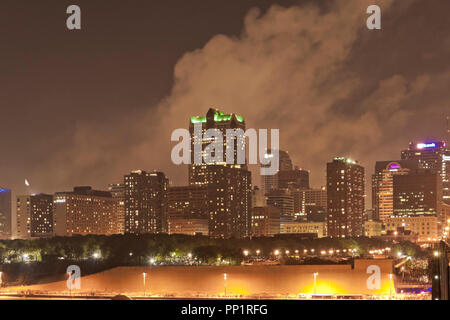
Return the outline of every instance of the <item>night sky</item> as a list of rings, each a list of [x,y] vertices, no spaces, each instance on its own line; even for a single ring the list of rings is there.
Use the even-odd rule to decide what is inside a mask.
[[[175,184],[187,184],[187,168],[172,165],[170,159],[170,135],[173,129],[188,126],[189,115],[204,115],[210,106],[245,116],[248,128],[280,128],[281,148],[289,152],[295,164],[311,171],[312,186],[324,185],[326,162],[337,156],[347,156],[360,161],[366,168],[367,187],[376,160],[395,160],[411,140],[445,138],[445,115],[450,113],[450,0],[352,1],[301,1],[247,0],[219,1],[207,0],[131,1],[97,0],[93,1],[1,0],[0,5],[0,134],[0,186],[12,188],[16,194],[72,190],[73,185],[90,185],[104,190],[108,183],[120,182],[124,174],[135,169],[164,171]],[[82,12],[82,31],[69,31],[66,27],[66,7],[71,4],[80,5]],[[371,4],[379,4],[382,9],[382,30],[367,30],[365,9]],[[24,179],[30,180],[31,188],[25,188]],[[259,184],[259,177],[253,176],[254,183]]]

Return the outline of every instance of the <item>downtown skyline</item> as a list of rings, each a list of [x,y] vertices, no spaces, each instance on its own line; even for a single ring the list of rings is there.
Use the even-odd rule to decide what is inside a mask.
[[[449,4],[445,2],[432,6],[423,1],[406,1],[400,4],[389,1],[379,1],[383,11],[383,32],[364,30],[364,4],[326,2],[319,5],[312,1],[280,2],[281,6],[251,1],[238,6],[234,4],[224,5],[223,9],[236,11],[229,21],[218,20],[209,30],[203,24],[181,19],[197,31],[195,39],[179,41],[185,34],[177,33],[175,27],[168,28],[163,22],[136,16],[135,9],[128,7],[115,27],[116,36],[103,37],[101,42],[93,43],[112,23],[98,5],[89,5],[81,1],[80,5],[86,12],[85,28],[75,35],[57,27],[60,22],[49,17],[47,41],[41,46],[29,38],[41,36],[27,29],[28,23],[11,29],[11,36],[23,35],[30,43],[11,41],[3,54],[6,68],[0,79],[8,94],[2,95],[8,122],[2,125],[2,149],[7,151],[1,160],[0,183],[12,189],[16,195],[41,192],[46,193],[69,190],[76,185],[91,185],[97,189],[105,189],[108,184],[116,182],[126,172],[138,169],[164,171],[175,185],[183,185],[187,171],[170,164],[170,130],[187,127],[187,115],[203,114],[211,106],[244,115],[250,128],[280,128],[281,149],[288,150],[295,163],[311,172],[311,183],[315,188],[325,184],[325,162],[338,155],[356,159],[372,174],[375,160],[398,158],[398,151],[411,141],[445,138],[448,94],[445,89],[450,73],[445,64],[448,60],[450,40],[443,33],[448,23],[445,13]],[[321,46],[312,58],[306,54],[314,49],[297,31],[304,30]],[[32,4],[17,22],[40,23],[32,14]],[[0,11],[14,17],[24,5],[21,1]],[[166,26],[162,32],[143,38],[143,31]],[[25,46],[39,47],[31,57],[20,53]],[[411,15],[427,19],[428,28],[417,25]],[[20,64],[35,73],[14,72]],[[132,33],[137,41],[133,44],[122,42]],[[386,45],[391,49],[388,59],[383,56]],[[177,43],[184,43],[173,52],[169,48]],[[189,66],[209,65],[201,71]],[[122,8],[119,2],[111,2],[112,8]],[[171,51],[169,62],[160,58]],[[57,82],[70,84],[62,91]],[[248,68],[239,66],[239,60],[246,61]],[[319,17],[320,24],[315,26],[312,17]],[[59,54],[57,59],[46,59],[51,54]],[[210,18],[219,14],[213,10],[208,13]],[[319,77],[313,76],[321,70],[327,70]],[[271,59],[277,63],[269,66],[266,62]],[[332,57],[327,56],[327,51],[337,53]],[[30,189],[25,186],[24,179],[30,182]],[[260,14],[250,8],[260,7]],[[150,11],[164,10],[151,6]],[[417,40],[425,44],[416,47]],[[303,58],[304,64],[294,64]],[[161,68],[154,67],[161,61]]]

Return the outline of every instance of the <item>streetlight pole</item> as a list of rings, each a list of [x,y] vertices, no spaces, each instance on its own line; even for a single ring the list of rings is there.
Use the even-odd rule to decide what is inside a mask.
[[[318,275],[318,272],[316,272],[312,275],[314,275],[314,294],[317,294],[316,285],[316,279]]]
[[[143,274],[143,278],[144,292],[144,298],[146,294],[146,275],[147,275],[144,271]]]
[[[226,289],[226,287],[227,273],[224,273],[224,294],[225,298],[227,293],[226,292],[227,287]]]

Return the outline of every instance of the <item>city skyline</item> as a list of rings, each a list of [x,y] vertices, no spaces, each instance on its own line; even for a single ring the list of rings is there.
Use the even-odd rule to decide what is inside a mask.
[[[42,47],[31,58],[18,53],[25,43],[10,42],[10,48],[2,53],[7,66],[0,81],[11,92],[1,100],[10,107],[7,115],[10,121],[1,128],[3,136],[2,148],[9,151],[1,159],[0,181],[17,195],[38,192],[49,193],[70,189],[76,185],[91,185],[99,190],[118,180],[123,173],[138,169],[164,171],[175,185],[184,185],[186,171],[170,164],[169,129],[187,126],[186,116],[201,114],[211,106],[241,114],[248,120],[247,127],[281,128],[281,148],[289,151],[295,163],[311,172],[311,184],[317,188],[325,183],[325,163],[336,155],[358,159],[367,170],[367,178],[373,173],[372,164],[381,158],[398,158],[397,151],[411,141],[422,139],[444,140],[447,93],[444,87],[450,72],[443,66],[448,61],[450,40],[442,33],[448,23],[444,13],[450,5],[442,1],[432,6],[422,0],[405,2],[379,1],[383,9],[383,32],[364,30],[364,1],[357,5],[331,2],[320,4],[310,1],[279,2],[280,6],[268,1],[250,2],[243,4],[217,4],[210,12],[197,14],[213,17],[221,10],[233,12],[228,20],[217,20],[209,29],[182,16],[176,17],[194,29],[192,42],[186,40],[157,68],[155,63],[167,49],[180,41],[180,35],[172,25],[169,29],[162,21],[144,21],[141,16],[129,18],[135,11],[116,2],[110,4],[113,9],[121,8],[125,13],[114,26],[98,5],[79,3],[93,19],[86,21],[86,28],[75,34],[56,29],[60,21],[49,16],[49,26],[56,27],[46,36],[45,45],[56,40],[63,45]],[[40,24],[32,14],[35,5],[26,3],[28,10],[20,11],[21,18],[13,23],[29,22],[12,29],[10,36],[23,35],[29,40],[32,35],[39,41],[41,36],[27,29],[28,23]],[[117,52],[122,52],[125,40],[131,31],[157,29],[158,25],[166,27],[163,33],[145,38],[138,31],[129,41],[139,39],[138,44],[127,43],[128,49],[117,64]],[[322,47],[311,61],[305,54],[311,47],[296,31],[304,29]],[[265,61],[283,54],[268,40],[272,35],[291,57],[266,69]],[[32,74],[27,81],[13,66],[21,65],[40,74],[44,69],[49,75],[38,82]],[[89,72],[84,69],[100,57],[89,53],[90,47],[102,54],[104,62]],[[94,42],[105,29],[114,27],[119,37],[110,36],[94,46]],[[14,18],[23,5],[20,1],[0,11]],[[271,80],[284,77],[293,84],[282,91]],[[251,63],[249,59],[260,47],[268,50],[268,55]],[[71,92],[58,90],[56,83],[65,77],[70,84]],[[429,21],[427,28],[418,27],[410,16],[419,16]],[[201,72],[190,69],[189,65],[208,62],[212,65]],[[50,51],[58,55],[55,67],[45,60]],[[329,70],[322,78],[306,77],[322,68]],[[321,30],[316,32],[311,18],[319,16]],[[386,44],[391,50],[390,60],[382,59]],[[80,85],[94,75],[95,86]],[[249,61],[248,70],[239,67],[238,60]],[[304,58],[307,63],[292,66],[292,62]],[[24,99],[17,89],[26,91],[30,101]],[[161,7],[141,4],[155,10],[168,10]],[[332,58],[325,53],[329,50],[338,53]],[[281,35],[282,30],[289,30],[285,40]],[[115,48],[109,56],[104,48]],[[257,90],[272,85],[274,90]],[[67,79],[66,74],[74,74],[74,80]],[[30,183],[30,189],[23,183],[26,178]],[[175,11],[184,10],[180,2]],[[220,53],[227,55],[228,60],[221,59]],[[260,7],[258,15],[251,7]],[[300,25],[295,22],[297,18],[305,22]],[[280,19],[285,21],[279,25],[273,23]],[[164,43],[164,36],[174,40]],[[237,78],[245,81],[233,85]],[[353,83],[357,78],[360,85],[355,87]],[[332,42],[336,36],[340,39],[339,43]],[[250,87],[251,79],[259,80]],[[202,79],[216,79],[205,83]],[[161,150],[156,155],[151,149]],[[425,44],[416,46],[418,40]],[[366,191],[371,186],[367,180]],[[44,0],[40,5],[49,6]]]

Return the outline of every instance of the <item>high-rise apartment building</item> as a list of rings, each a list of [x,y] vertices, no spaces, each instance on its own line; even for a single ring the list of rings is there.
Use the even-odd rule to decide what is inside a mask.
[[[169,181],[163,172],[149,172],[138,170],[124,176],[125,196],[124,204],[125,208],[125,233],[129,234],[164,233],[168,231],[167,222],[167,215],[168,209],[167,198]]]
[[[305,216],[308,210],[306,209],[309,207],[320,207],[326,210],[327,206],[327,194],[326,187],[322,187],[317,189],[305,189],[291,190],[291,194],[293,195],[294,201],[294,212],[296,216]]]
[[[365,197],[364,168],[355,161],[345,158],[336,158],[331,162],[327,163],[327,212],[328,216],[327,223],[327,228],[328,236],[333,237],[346,237],[359,236],[363,235],[363,216],[365,207],[364,204]]]
[[[119,203],[118,220],[118,233],[123,234],[125,230],[125,187],[123,183],[118,183],[120,184],[110,184],[108,188],[108,190],[111,194],[113,198],[118,199]]]
[[[75,187],[72,192],[55,192],[53,204],[54,211],[53,215],[54,229],[55,236],[90,235],[88,234],[99,235],[110,235],[119,233],[120,206],[119,199],[113,198],[110,192],[94,190],[90,187]]]
[[[54,235],[53,220],[53,195],[37,194],[36,195],[26,196],[17,196],[17,238],[22,239],[26,239],[44,237],[50,237]]]
[[[0,239],[7,239],[11,238],[12,234],[12,197],[11,190],[4,188],[0,188]]]
[[[203,186],[208,187],[209,211],[209,235],[213,237],[226,238],[234,237],[238,238],[248,236],[250,231],[251,215],[251,174],[248,170],[246,163],[238,163],[238,152],[243,152],[245,158],[245,143],[239,144],[236,137],[232,139],[234,143],[233,153],[234,159],[226,159],[227,149],[232,147],[227,142],[226,135],[228,129],[240,130],[245,131],[245,120],[240,116],[233,114],[226,114],[216,109],[210,109],[204,117],[190,117],[190,133],[193,138],[191,151],[193,163],[189,167],[189,186]],[[223,162],[215,161],[207,163],[202,159],[203,163],[194,163],[195,155],[195,141],[201,141],[202,156],[205,150],[213,140],[204,136],[208,129],[218,129],[223,136]],[[201,124],[201,137],[194,129]],[[225,160],[232,163],[227,164]]]
[[[410,171],[418,168],[418,160],[398,160],[396,161],[377,161],[375,167],[375,172],[372,177],[372,207],[374,211],[372,217],[383,222],[388,218],[394,215],[394,192],[393,177],[397,175],[404,175],[409,174]]]

